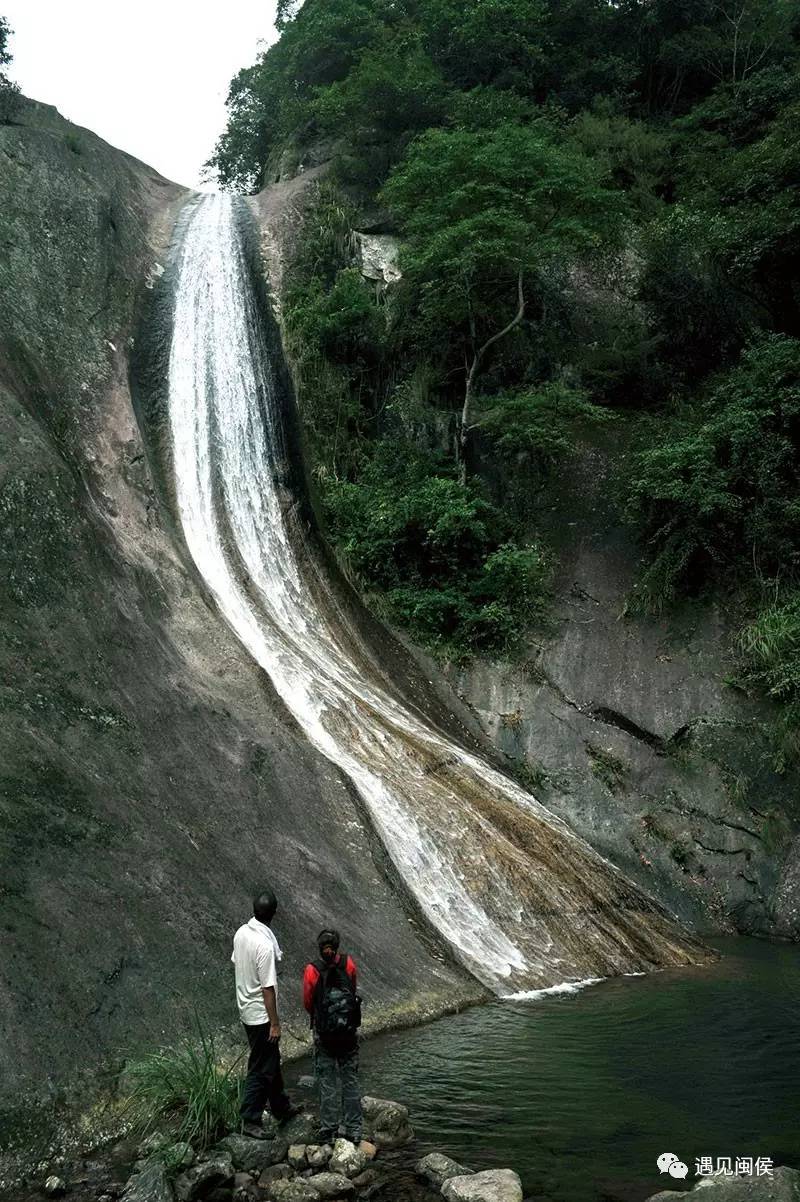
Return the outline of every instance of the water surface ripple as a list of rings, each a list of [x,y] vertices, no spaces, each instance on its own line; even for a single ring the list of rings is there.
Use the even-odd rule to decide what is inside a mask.
[[[800,1072],[800,948],[742,938],[715,941],[725,957],[710,968],[669,970],[643,977],[617,978],[571,994],[476,1008],[416,1030],[386,1036],[363,1045],[364,1091],[408,1103],[423,1150],[442,1150],[475,1168],[509,1165],[520,1171],[527,1194],[551,1202],[638,1202],[661,1189],[681,1189],[683,1183],[657,1173],[655,1162],[661,1151],[675,1152],[690,1168],[686,1189],[696,1183],[695,1158],[758,1155],[800,1168],[800,1126],[797,1121]]]

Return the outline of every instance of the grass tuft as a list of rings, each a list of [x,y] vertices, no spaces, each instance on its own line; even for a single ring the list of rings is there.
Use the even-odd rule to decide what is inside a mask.
[[[241,1057],[226,1069],[221,1066],[213,1037],[205,1033],[198,1023],[198,1036],[196,1040],[187,1039],[176,1048],[163,1048],[128,1066],[127,1076],[132,1085],[130,1104],[138,1126],[145,1133],[160,1123],[167,1125],[177,1141],[185,1141],[202,1150],[230,1131],[238,1129],[240,1123],[239,1110],[242,1080],[237,1068]]]

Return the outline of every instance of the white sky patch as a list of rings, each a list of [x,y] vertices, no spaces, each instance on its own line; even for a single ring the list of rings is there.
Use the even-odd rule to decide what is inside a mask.
[[[55,105],[66,119],[90,129],[115,146],[143,160],[177,183],[197,187],[201,170],[226,122],[224,102],[231,77],[242,67],[251,65],[259,52],[275,40],[275,0],[229,0],[214,4],[193,0],[140,0],[130,5],[89,0],[0,0],[0,10],[14,30],[10,45],[14,58],[9,74],[31,98]]]

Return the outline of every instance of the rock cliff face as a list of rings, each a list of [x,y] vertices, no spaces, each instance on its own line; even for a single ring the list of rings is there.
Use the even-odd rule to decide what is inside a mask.
[[[473,707],[496,746],[513,758],[530,779],[532,791],[613,862],[701,931],[736,932],[797,938],[800,934],[797,834],[800,812],[797,771],[776,774],[769,730],[772,713],[727,683],[733,671],[730,616],[720,604],[696,602],[655,620],[626,614],[626,603],[637,577],[638,552],[623,524],[613,498],[612,475],[625,470],[626,449],[611,434],[593,434],[535,503],[533,519],[559,553],[553,628],[530,643],[526,654],[514,665],[482,662],[448,673],[459,695]]]
[[[266,878],[281,900],[275,928],[285,948],[284,1011],[290,1033],[304,1037],[295,978],[321,925],[335,923],[359,959],[372,1023],[418,1017],[480,995],[403,901],[344,778],[308,746],[270,687],[219,617],[190,568],[167,508],[160,501],[129,391],[129,358],[148,287],[162,275],[171,227],[186,193],[45,106],[26,101],[16,125],[0,127],[0,560],[0,905],[3,940],[0,987],[4,1039],[0,1042],[0,1126],[5,1137],[23,1134],[27,1093],[41,1097],[84,1071],[160,1042],[169,1042],[191,1027],[195,1010],[210,1026],[235,1026],[229,962],[231,932],[249,913],[251,894]]]

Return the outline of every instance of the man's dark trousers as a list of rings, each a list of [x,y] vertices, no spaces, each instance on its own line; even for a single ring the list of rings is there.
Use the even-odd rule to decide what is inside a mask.
[[[250,1048],[248,1068],[240,1111],[242,1120],[246,1122],[260,1123],[266,1105],[277,1119],[284,1118],[292,1105],[285,1092],[281,1069],[279,1042],[269,1040],[270,1023],[255,1025],[244,1024]]]

